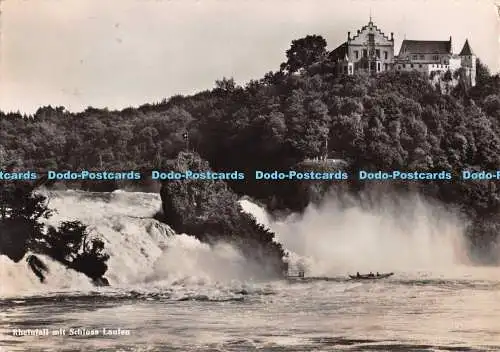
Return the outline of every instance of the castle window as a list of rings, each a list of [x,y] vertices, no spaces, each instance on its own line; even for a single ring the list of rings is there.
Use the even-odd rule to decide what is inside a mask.
[[[420,59],[423,60],[425,59],[425,55],[420,55]]]
[[[348,68],[346,65],[344,68],[344,73],[348,74],[346,73],[348,73]]]
[[[417,55],[413,55],[413,60],[417,60],[418,58],[418,56]]]
[[[414,65],[412,64],[409,66],[412,68],[414,68]]]
[[[388,58],[388,52],[386,51],[384,51],[384,59],[387,60]]]
[[[404,68],[406,68],[406,65],[404,64],[401,66]]]
[[[367,57],[368,56],[368,52],[367,49],[363,49],[363,57]]]
[[[377,64],[377,72],[380,72],[381,70],[381,66],[379,61]]]
[[[433,60],[437,61],[438,59],[439,61],[439,56],[438,55],[434,55],[433,58]]]
[[[419,64],[419,68],[422,68],[424,66],[421,64]]]
[[[380,58],[380,50],[378,49],[376,49],[376,57],[379,58]]]
[[[359,57],[359,53],[356,49],[356,51],[354,51],[355,57],[357,60]]]

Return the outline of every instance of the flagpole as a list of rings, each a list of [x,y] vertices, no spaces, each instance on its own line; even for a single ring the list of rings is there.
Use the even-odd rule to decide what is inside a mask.
[[[183,133],[183,139],[185,140],[186,146],[186,151],[190,152],[189,151],[189,137],[188,132],[184,132],[186,133]]]

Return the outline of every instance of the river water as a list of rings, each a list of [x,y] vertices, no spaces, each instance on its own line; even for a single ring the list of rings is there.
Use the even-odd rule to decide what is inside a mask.
[[[0,255],[0,351],[243,351],[500,351],[500,268],[473,267],[463,258],[463,224],[447,209],[418,198],[388,200],[372,209],[360,204],[346,206],[335,198],[321,207],[307,209],[303,215],[290,217],[282,221],[272,221],[264,209],[249,201],[240,201],[244,210],[254,215],[260,223],[271,228],[290,255],[290,263],[305,263],[307,276],[317,276],[300,281],[258,281],[259,271],[248,267],[244,258],[228,245],[209,247],[187,234],[174,234],[172,230],[151,218],[162,205],[158,194],[133,192],[95,193],[64,191],[47,193],[51,207],[59,211],[50,220],[54,226],[64,220],[82,220],[104,239],[110,258],[106,275],[113,287],[95,289],[84,275],[76,273],[41,255],[50,270],[45,284],[40,283],[23,260],[17,264]],[[393,277],[372,282],[347,281],[347,273],[371,271],[395,271]],[[42,336],[15,336],[32,330],[38,328]]]
[[[355,282],[341,278],[313,278],[300,281],[286,281],[251,283],[174,282],[164,286],[159,284],[128,289],[105,289],[83,293],[73,292],[55,292],[41,296],[10,297],[0,300],[0,351],[264,351],[500,351],[500,281],[474,278],[474,274],[451,278],[425,273],[412,274],[396,273],[392,278],[371,282]],[[14,329],[48,329],[49,336],[14,336]],[[70,336],[70,329],[84,331],[97,330],[98,336]],[[103,334],[103,328],[116,332],[120,329],[122,335],[107,336]],[[498,269],[475,269],[482,272],[488,271],[490,279]],[[66,335],[51,335],[65,329]]]

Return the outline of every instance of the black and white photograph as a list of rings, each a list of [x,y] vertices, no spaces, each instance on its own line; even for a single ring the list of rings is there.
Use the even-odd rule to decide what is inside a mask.
[[[0,352],[70,352],[78,351],[175,352],[444,351],[500,351],[500,0],[0,0]]]

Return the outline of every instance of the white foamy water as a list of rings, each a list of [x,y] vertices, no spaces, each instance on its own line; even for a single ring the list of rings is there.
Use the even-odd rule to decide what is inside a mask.
[[[223,243],[212,248],[185,234],[175,236],[174,230],[151,217],[161,208],[161,200],[159,194],[136,192],[95,193],[74,191],[43,192],[48,196],[50,208],[58,210],[46,223],[56,226],[62,221],[79,220],[86,224],[91,234],[96,235],[104,240],[106,252],[111,256],[107,263],[109,268],[105,276],[113,287],[130,287],[153,282],[169,282],[181,280],[194,281],[200,280],[205,281],[243,278],[252,276],[241,254],[229,245]],[[62,265],[47,258],[40,256],[49,268],[46,284],[41,284],[34,274],[28,268],[24,259],[18,263],[14,263],[4,256],[0,256],[2,284],[0,286],[0,297],[30,295],[48,291],[75,290],[88,290],[94,288],[85,276],[74,271],[65,269]]]
[[[345,208],[341,202],[333,198],[322,207],[308,209],[302,217],[294,216],[275,223],[260,206],[246,200],[242,202],[243,208],[277,233],[277,238],[291,254],[291,261],[307,262],[307,276],[324,276],[320,278],[267,282],[256,281],[258,268],[248,267],[238,251],[224,243],[212,248],[187,235],[174,235],[170,228],[150,218],[161,206],[157,194],[116,192],[104,194],[73,192],[52,192],[50,205],[60,211],[50,220],[54,225],[63,220],[80,220],[105,239],[107,251],[111,254],[107,276],[113,286],[104,288],[91,287],[88,279],[43,257],[51,270],[45,286],[27,269],[25,261],[15,264],[0,256],[0,351],[258,351],[392,351],[448,351],[452,348],[467,347],[471,351],[500,350],[499,268],[467,267],[461,242],[463,224],[451,213],[417,198],[410,198],[396,203],[388,199],[380,208],[363,208],[355,204]],[[376,282],[355,282],[345,279],[348,272],[369,271],[395,271],[394,277]],[[66,336],[13,336],[13,329],[37,329],[66,330]],[[99,331],[98,336],[70,336],[70,328]],[[127,330],[131,335],[106,336],[101,333],[103,328]]]
[[[309,206],[301,216],[294,214],[282,221],[271,221],[265,210],[248,200],[240,201],[244,210],[254,215],[258,221],[269,228],[277,234],[277,239],[290,253],[291,261],[302,261],[307,266],[310,276],[341,275],[347,272],[389,271],[418,272],[432,271],[450,274],[468,269],[470,264],[466,254],[463,238],[464,224],[453,213],[434,204],[429,203],[417,196],[411,196],[395,199],[388,197],[375,206],[367,207],[351,200],[347,203],[332,196],[320,206]]]

